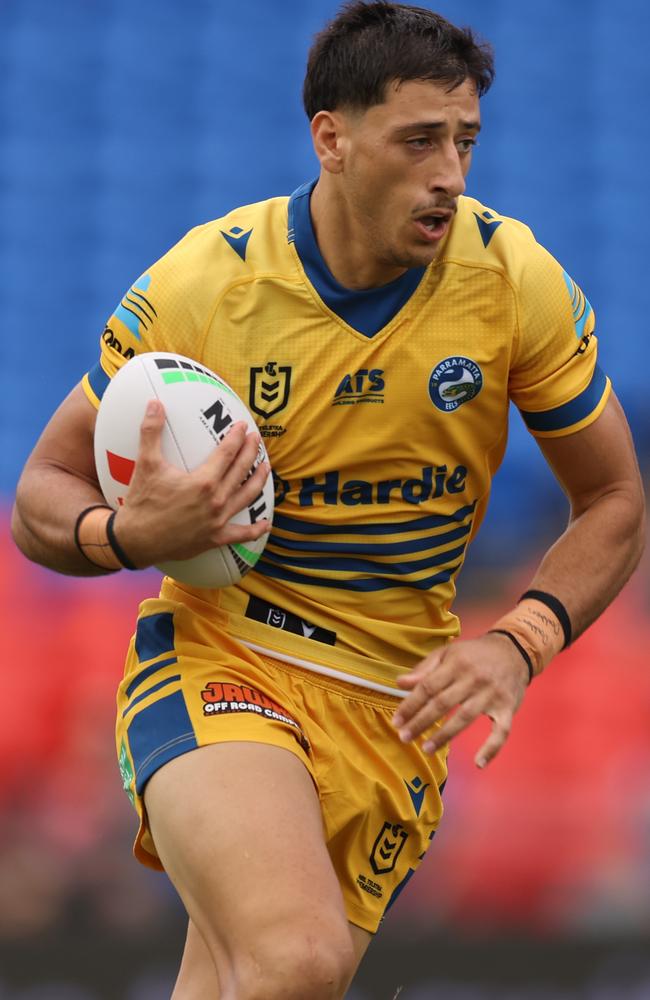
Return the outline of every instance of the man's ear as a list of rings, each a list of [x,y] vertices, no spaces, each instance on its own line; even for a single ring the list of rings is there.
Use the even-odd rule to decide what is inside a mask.
[[[311,121],[311,131],[314,148],[322,168],[332,174],[342,173],[345,155],[347,130],[345,117],[342,113],[334,111],[319,111]]]

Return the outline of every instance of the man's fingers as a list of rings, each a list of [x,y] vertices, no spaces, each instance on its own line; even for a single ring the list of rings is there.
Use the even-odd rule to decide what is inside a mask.
[[[398,729],[409,721],[425,704],[442,693],[448,685],[455,680],[454,674],[441,670],[441,654],[434,654],[436,659],[430,657],[411,672],[398,678],[398,684],[403,688],[411,688],[410,692],[394,713],[393,723]]]
[[[246,445],[248,428],[245,421],[236,421],[230,429],[201,466],[196,471],[202,470],[209,473],[211,478],[221,480],[229,469],[242,449]]]
[[[165,413],[164,406],[156,399],[152,399],[148,403],[140,429],[140,451],[137,464],[144,461],[156,464],[162,460],[161,438],[165,422]]]
[[[401,675],[397,679],[397,683],[401,688],[408,689],[413,689],[417,684],[427,673],[438,665],[447,648],[443,647],[426,657],[426,659],[421,661],[411,670]]]
[[[251,470],[257,458],[259,452],[260,438],[259,433],[255,431],[246,434],[241,446],[233,458],[228,468],[223,470],[221,482],[222,486],[228,493],[232,493],[240,487],[251,475]]]
[[[511,721],[499,720],[495,717],[491,717],[492,721],[492,729],[490,734],[475,756],[474,761],[479,768],[483,768],[495,757],[505,743],[509,735],[511,727]]]
[[[482,699],[477,697],[466,701],[459,705],[458,709],[451,715],[444,722],[435,732],[430,735],[422,746],[424,753],[434,753],[475,721],[482,712]]]
[[[270,471],[269,463],[263,462],[255,471],[238,489],[225,499],[222,516],[223,520],[228,520],[233,516],[251,505],[260,495]],[[222,484],[222,489],[226,489]]]
[[[229,523],[222,531],[220,544],[225,544],[244,543],[257,539],[270,530],[271,525],[269,519],[263,519],[251,525],[240,525]]]
[[[468,692],[467,684],[461,679],[452,684],[434,697],[425,698],[416,711],[406,717],[402,723],[398,726],[400,738],[403,742],[408,742],[422,734],[441,720],[454,708],[463,702],[467,698]]]

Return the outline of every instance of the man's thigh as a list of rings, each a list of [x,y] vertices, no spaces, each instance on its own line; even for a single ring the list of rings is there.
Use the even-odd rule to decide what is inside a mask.
[[[151,777],[145,789],[145,804],[149,826],[159,856],[216,964],[223,992],[229,993],[245,962],[248,968],[269,964],[269,951],[287,951],[286,962],[294,955],[311,948],[322,957],[331,950],[348,956],[352,965],[353,946],[340,887],[325,844],[319,801],[309,772],[297,756],[282,748],[251,742],[229,742],[203,747],[171,760]]]

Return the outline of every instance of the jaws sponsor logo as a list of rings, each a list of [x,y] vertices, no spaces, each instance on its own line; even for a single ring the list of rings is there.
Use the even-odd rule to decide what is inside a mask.
[[[392,479],[375,482],[358,479],[350,479],[342,482],[339,471],[326,472],[323,477],[307,477],[294,483],[274,474],[276,508],[284,501],[289,492],[297,489],[299,505],[303,507],[312,507],[318,501],[328,505],[342,504],[346,506],[389,504],[400,498],[407,503],[418,505],[430,500],[439,498],[446,494],[460,494],[466,490],[467,468],[461,464],[450,470],[447,465],[423,467],[417,477],[402,479]]]
[[[301,744],[308,748],[307,741],[298,722],[280,705],[261,691],[252,687],[225,682],[215,681],[208,683],[201,693],[204,717],[213,717],[231,714],[246,714],[286,724],[298,731]]]
[[[332,405],[349,405],[363,403],[383,403],[385,383],[383,369],[361,369],[352,374],[346,374],[339,384],[335,392]]]

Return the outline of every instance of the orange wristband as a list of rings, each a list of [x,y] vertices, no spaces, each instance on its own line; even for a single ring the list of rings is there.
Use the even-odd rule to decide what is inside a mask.
[[[565,644],[565,635],[560,620],[544,602],[531,598],[525,598],[513,609],[496,622],[488,631],[505,633],[511,638],[529,664],[531,678],[540,674]]]
[[[112,514],[112,508],[105,505],[94,505],[82,511],[77,519],[74,535],[76,545],[89,562],[98,567],[110,571],[116,571],[123,568],[110,543],[107,531],[107,523]]]

